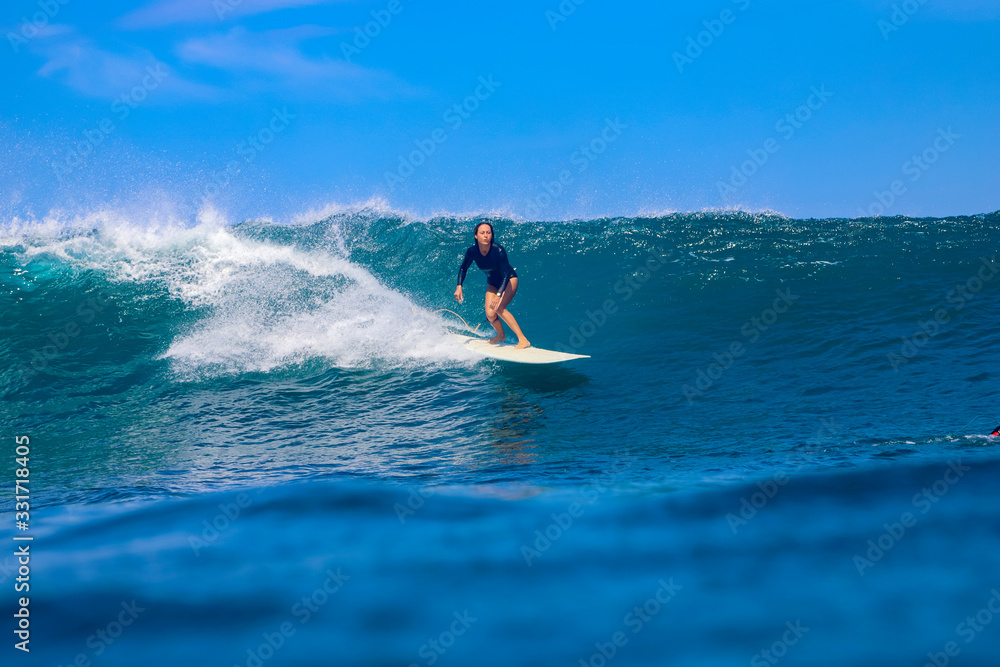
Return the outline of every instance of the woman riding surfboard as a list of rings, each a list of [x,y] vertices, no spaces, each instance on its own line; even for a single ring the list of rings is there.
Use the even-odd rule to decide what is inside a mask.
[[[467,250],[458,274],[458,282],[454,295],[457,302],[462,303],[464,299],[462,286],[468,269],[473,262],[487,274],[487,291],[485,297],[485,310],[487,319],[492,325],[498,334],[488,341],[494,344],[502,342],[506,337],[501,321],[506,322],[518,337],[517,349],[530,347],[530,342],[523,334],[514,317],[506,308],[517,293],[518,280],[516,272],[510,264],[505,251],[499,244],[494,243],[494,235],[491,223],[481,222],[474,227],[475,243]]]

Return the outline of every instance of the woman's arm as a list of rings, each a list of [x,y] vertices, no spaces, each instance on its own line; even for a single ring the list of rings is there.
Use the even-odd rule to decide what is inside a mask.
[[[466,273],[473,260],[470,249],[466,253],[462,263],[458,274],[457,285],[454,295],[455,299],[458,303],[462,303],[464,299],[463,295],[462,284],[466,276]]]
[[[467,271],[473,260],[471,253],[471,251],[476,247],[474,246],[467,250],[458,274],[457,285],[461,287],[466,276]]]

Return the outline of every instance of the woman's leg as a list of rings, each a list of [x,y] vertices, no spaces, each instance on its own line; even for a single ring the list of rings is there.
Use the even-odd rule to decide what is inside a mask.
[[[517,348],[525,348],[530,346],[530,342],[523,334],[513,315],[506,309],[508,304],[512,301],[517,291],[518,280],[516,277],[510,279],[503,295],[497,307],[496,311],[499,316],[514,332],[518,338]]]
[[[497,336],[489,340],[490,343],[499,343],[506,339],[500,317],[496,314],[495,310],[491,308],[491,304],[495,298],[498,291],[496,287],[488,285],[485,297],[485,311],[488,320],[497,332]]]

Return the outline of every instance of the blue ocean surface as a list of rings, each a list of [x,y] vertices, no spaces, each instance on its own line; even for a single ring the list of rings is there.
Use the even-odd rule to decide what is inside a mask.
[[[630,218],[535,222],[492,216],[419,219],[382,209],[342,210],[316,220],[175,225],[101,214],[65,220],[13,221],[0,228],[4,493],[0,495],[5,547],[0,562],[5,617],[3,665],[402,665],[873,665],[996,665],[1000,651],[1000,438],[989,435],[1000,422],[1000,214],[932,219],[897,218],[798,220],[767,214],[705,212]],[[461,306],[452,299],[459,262],[479,221],[491,221],[520,278],[511,310],[534,346],[591,355],[559,366],[528,366],[483,359],[456,342],[449,331],[490,331],[483,312],[483,274],[470,270]],[[29,470],[30,519],[17,528],[14,483],[20,467]],[[21,596],[29,596],[30,655],[15,649]],[[29,545],[28,577],[14,553]]]

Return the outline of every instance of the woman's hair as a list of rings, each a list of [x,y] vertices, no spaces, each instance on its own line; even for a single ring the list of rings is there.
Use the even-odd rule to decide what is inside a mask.
[[[474,239],[475,239],[479,229],[483,225],[489,226],[491,233],[491,243],[496,243],[496,238],[494,230],[491,223],[487,222],[480,222],[475,226],[474,231]]]

